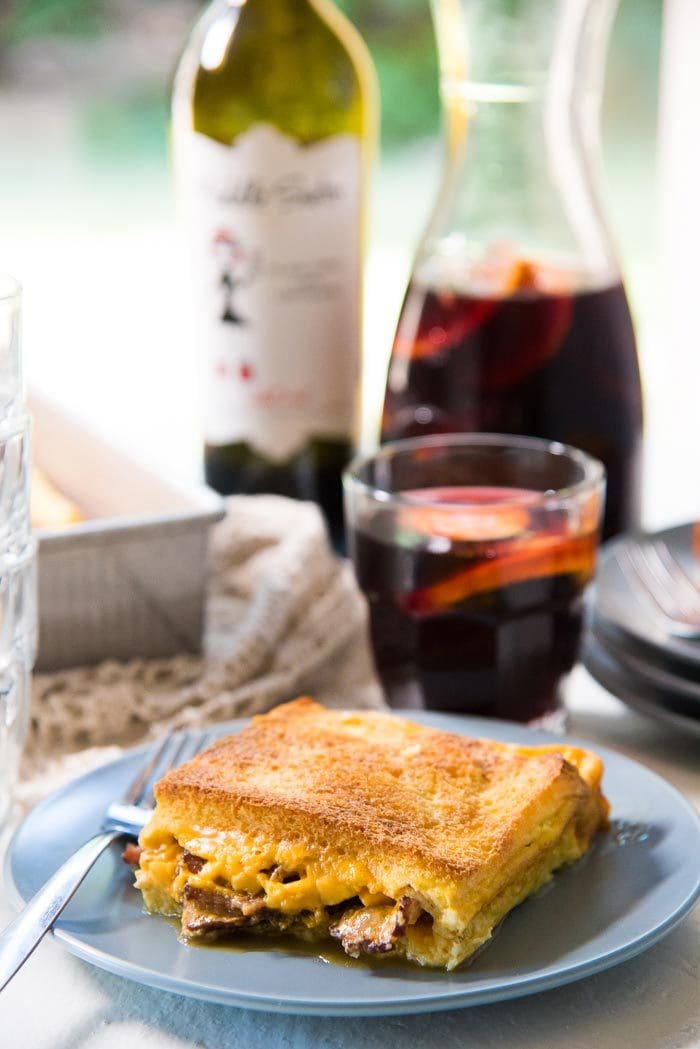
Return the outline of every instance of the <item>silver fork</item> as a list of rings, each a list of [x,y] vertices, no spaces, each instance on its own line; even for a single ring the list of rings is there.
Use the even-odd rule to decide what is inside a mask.
[[[633,540],[621,546],[616,555],[618,563],[632,590],[654,616],[662,622],[668,632],[687,639],[700,639],[700,592],[691,578],[662,539],[643,542]]]
[[[111,803],[106,811],[100,832],[77,850],[37,892],[24,909],[0,934],[0,991],[5,987],[31,954],[66,906],[100,855],[116,840],[123,837],[136,838],[150,817],[154,803],[153,788],[156,781],[170,769],[194,756],[202,749],[209,736],[206,731],[176,735],[170,732],[154,745],[145,762],[121,801]]]

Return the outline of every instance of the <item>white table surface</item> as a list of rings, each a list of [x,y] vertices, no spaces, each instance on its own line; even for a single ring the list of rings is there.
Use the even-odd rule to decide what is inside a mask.
[[[0,1048],[5,1049],[138,1049],[226,1049],[230,1046],[248,1049],[372,1049],[389,1046],[429,1049],[644,1049],[697,1049],[700,1045],[700,905],[679,928],[645,954],[610,971],[563,988],[511,1002],[425,1016],[346,1019],[271,1015],[203,1003],[144,987],[100,971],[76,959],[48,937],[0,997]],[[590,741],[604,743],[656,770],[700,806],[700,742],[686,739],[628,710],[597,686],[580,668],[570,682],[571,733]],[[12,916],[0,887],[0,927]]]

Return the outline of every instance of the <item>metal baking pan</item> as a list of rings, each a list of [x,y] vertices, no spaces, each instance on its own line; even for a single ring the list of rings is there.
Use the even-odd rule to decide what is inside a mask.
[[[210,526],[224,516],[223,500],[206,486],[189,486],[170,481],[114,448],[61,412],[56,406],[32,396],[30,404],[33,420],[33,458],[55,485],[81,509],[87,520],[60,529],[38,528],[39,647],[36,670],[45,671],[99,662],[106,659],[127,660],[137,657],[164,657],[180,652],[197,652],[201,649],[207,565],[207,543]]]

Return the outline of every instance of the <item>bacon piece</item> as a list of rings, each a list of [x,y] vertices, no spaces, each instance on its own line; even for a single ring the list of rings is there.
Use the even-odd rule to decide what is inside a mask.
[[[185,935],[196,936],[213,932],[219,932],[257,925],[264,921],[269,921],[271,912],[267,911],[263,895],[254,896],[248,893],[222,889],[208,890],[197,888],[187,884],[184,889],[183,898],[182,928]]]
[[[181,862],[191,873],[199,873],[206,864],[206,860],[200,857],[195,856],[187,851],[184,851]]]
[[[422,912],[422,908],[418,901],[408,896],[402,896],[394,906],[382,905],[362,908],[346,911],[339,920],[330,926],[329,932],[332,937],[339,940],[345,952],[352,957],[358,958],[361,953],[386,953],[395,950],[396,941],[405,934],[408,926],[416,924]]]
[[[142,849],[137,843],[129,842],[125,847],[122,853],[122,860],[129,865],[135,867],[139,865]]]

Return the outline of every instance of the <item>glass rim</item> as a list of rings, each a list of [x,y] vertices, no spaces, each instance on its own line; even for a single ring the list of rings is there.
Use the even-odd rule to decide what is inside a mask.
[[[360,453],[351,460],[343,474],[344,489],[358,488],[380,503],[401,506],[420,506],[435,509],[457,512],[467,506],[484,508],[483,502],[466,500],[458,502],[436,499],[417,499],[364,480],[359,476],[359,472],[373,462],[389,459],[397,454],[428,448],[444,448],[485,447],[535,451],[569,459],[581,467],[583,474],[582,478],[573,484],[540,492],[528,490],[527,495],[504,497],[488,502],[489,509],[508,506],[558,504],[592,491],[605,483],[605,468],[599,460],[578,448],[557,441],[516,435],[477,432],[465,434],[439,434],[390,441],[370,453]]]
[[[22,286],[19,280],[8,273],[0,271],[0,302],[7,301],[19,297],[22,293]]]

